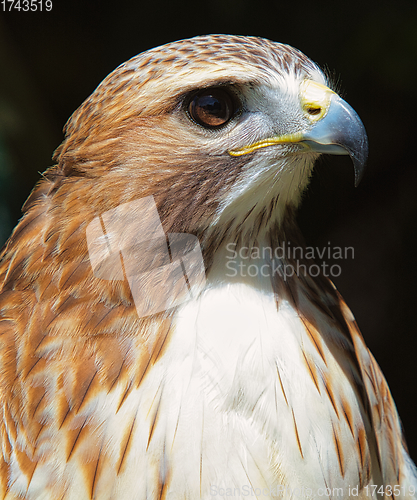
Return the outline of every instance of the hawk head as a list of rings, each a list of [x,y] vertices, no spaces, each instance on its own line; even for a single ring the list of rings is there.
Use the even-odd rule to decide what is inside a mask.
[[[92,95],[74,114],[66,126],[66,138],[56,155],[65,182],[72,184],[82,178],[82,189],[75,187],[72,191],[77,199],[84,198],[87,218],[126,202],[149,195],[154,196],[166,231],[193,233],[215,245],[227,235],[235,239],[252,240],[281,221],[289,211],[297,207],[308,182],[315,161],[321,153],[349,154],[354,162],[357,183],[361,176],[367,154],[367,139],[362,123],[351,107],[330,89],[321,70],[301,52],[289,46],[254,37],[211,35],[175,42],[147,51],[121,65],[104,80]]]

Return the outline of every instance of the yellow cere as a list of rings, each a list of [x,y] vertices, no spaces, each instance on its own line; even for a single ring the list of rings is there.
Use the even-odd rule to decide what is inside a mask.
[[[325,85],[309,80],[304,80],[300,86],[300,100],[302,108],[307,116],[312,122],[316,122],[320,120],[326,115],[331,103],[331,97],[334,92]],[[291,134],[287,134],[279,136],[267,138],[244,147],[234,150],[229,150],[230,156],[240,156],[251,153],[261,148],[284,143],[296,143],[302,141],[304,137],[302,132]]]
[[[310,120],[314,122],[318,121],[326,115],[329,108],[330,107],[331,97],[334,92],[325,85],[309,80],[304,80],[300,86],[300,101],[303,109]]]

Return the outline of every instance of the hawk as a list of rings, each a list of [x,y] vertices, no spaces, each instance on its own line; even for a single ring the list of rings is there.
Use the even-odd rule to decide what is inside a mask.
[[[56,165],[45,172],[23,207],[24,215],[0,254],[0,389],[1,426],[0,491],[4,500],[113,500],[305,497],[409,498],[415,494],[416,475],[403,438],[400,421],[386,381],[359,332],[353,316],[329,279],[312,271],[308,257],[283,250],[304,247],[294,218],[317,158],[323,153],[351,155],[358,182],[368,153],[365,130],[355,111],[331,89],[322,71],[302,53],[289,46],[254,37],[212,35],[171,43],[135,56],[110,74],[67,122],[65,140],[55,153]]]

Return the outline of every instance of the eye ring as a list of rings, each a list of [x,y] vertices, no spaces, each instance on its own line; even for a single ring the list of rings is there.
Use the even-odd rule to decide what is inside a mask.
[[[187,106],[187,111],[190,118],[196,123],[208,129],[218,129],[226,125],[236,113],[237,108],[236,103],[231,94],[228,90],[222,87],[212,87],[197,91],[192,97]]]

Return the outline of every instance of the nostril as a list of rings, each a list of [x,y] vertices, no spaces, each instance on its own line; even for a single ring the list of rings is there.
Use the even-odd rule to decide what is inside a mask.
[[[306,110],[310,115],[317,115],[321,113],[321,107],[307,107]]]

